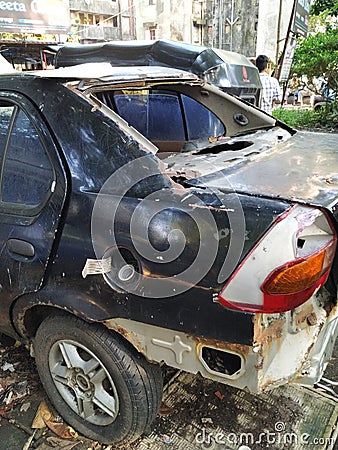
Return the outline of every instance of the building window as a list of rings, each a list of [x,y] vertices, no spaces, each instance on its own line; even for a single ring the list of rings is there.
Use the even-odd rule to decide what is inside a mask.
[[[150,29],[149,30],[150,36],[150,40],[156,40],[156,29],[154,28]]]
[[[149,0],[149,5],[155,5],[155,1],[157,0]]]
[[[113,27],[118,27],[118,20],[117,16],[114,16],[112,20],[113,24]]]

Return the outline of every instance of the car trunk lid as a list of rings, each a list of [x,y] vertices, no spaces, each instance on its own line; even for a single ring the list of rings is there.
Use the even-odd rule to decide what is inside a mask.
[[[216,153],[215,149],[205,149],[176,155],[163,160],[168,166],[168,173],[183,177],[188,185],[208,187],[225,191],[231,191],[243,194],[303,203],[327,208],[334,212],[338,219],[338,213],[335,208],[338,203],[338,176],[337,135],[326,133],[298,132],[290,139],[285,137],[285,130],[278,129],[267,132],[257,132],[255,138],[249,135],[244,138],[238,138],[234,140],[240,148],[240,142],[246,142],[240,150],[221,151]],[[247,145],[252,140],[252,146]]]

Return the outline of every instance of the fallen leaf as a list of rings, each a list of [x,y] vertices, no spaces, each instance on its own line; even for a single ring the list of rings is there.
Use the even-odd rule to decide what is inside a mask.
[[[34,430],[33,434],[30,436],[24,445],[22,449],[23,450],[29,450],[30,447],[34,439],[35,435],[37,431],[38,430]]]
[[[166,416],[170,414],[174,411],[174,409],[170,407],[163,403],[162,403],[158,412],[158,415],[161,416]]]
[[[20,408],[20,412],[27,412],[31,406],[31,403],[30,402],[26,402],[22,404]]]
[[[44,421],[47,427],[58,436],[63,439],[73,439],[78,437],[78,434],[73,428],[66,424],[62,422],[57,422],[51,419],[48,419],[44,418]]]
[[[220,391],[216,391],[215,394],[215,396],[219,398],[221,400],[225,399],[224,398],[224,396]]]
[[[58,450],[70,450],[80,443],[81,442],[72,442],[68,441],[55,437],[49,437],[45,440],[49,443],[47,445],[46,442],[40,444],[36,449],[37,450],[49,450],[52,448],[54,448]]]
[[[45,427],[46,425],[45,420],[50,420],[52,416],[52,414],[44,400],[39,405],[38,409],[32,423],[31,428],[36,429],[41,429]]]

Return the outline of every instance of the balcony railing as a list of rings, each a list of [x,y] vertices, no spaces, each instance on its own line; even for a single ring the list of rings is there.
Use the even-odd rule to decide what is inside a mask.
[[[78,25],[75,27],[75,35],[81,40],[89,40],[87,39],[107,41],[112,40],[121,40],[121,33],[120,28],[117,27],[88,25]]]
[[[70,0],[70,10],[77,11],[93,13],[97,14],[114,15],[119,12],[119,3],[117,0],[116,2],[109,0],[92,0],[88,1],[82,0]]]

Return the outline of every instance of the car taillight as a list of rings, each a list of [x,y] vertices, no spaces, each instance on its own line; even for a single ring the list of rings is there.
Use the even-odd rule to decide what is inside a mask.
[[[293,309],[308,300],[327,280],[336,250],[337,236],[328,218],[319,210],[312,208],[298,206],[293,208],[272,227],[245,259],[225,286],[219,296],[219,302],[224,306],[237,310],[270,313],[282,312]]]

